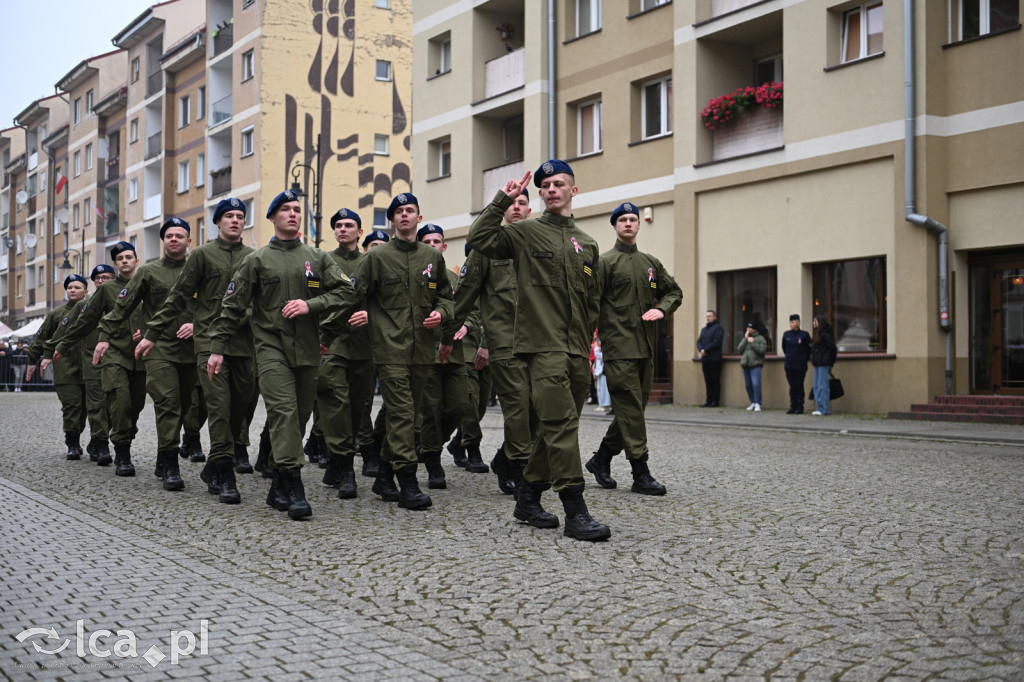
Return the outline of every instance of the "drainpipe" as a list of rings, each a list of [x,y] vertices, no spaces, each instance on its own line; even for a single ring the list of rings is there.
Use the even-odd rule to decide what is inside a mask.
[[[556,39],[555,0],[548,0],[548,104],[548,123],[549,127],[548,140],[548,159],[556,158],[556,118],[555,65],[555,45]]]
[[[949,298],[948,227],[930,217],[916,213],[916,174],[915,157],[916,151],[915,100],[916,90],[913,0],[904,0],[905,85],[905,219],[909,222],[923,227],[936,236],[938,244],[938,297],[939,301],[938,318],[940,328],[946,333],[945,395],[952,395],[953,340]]]

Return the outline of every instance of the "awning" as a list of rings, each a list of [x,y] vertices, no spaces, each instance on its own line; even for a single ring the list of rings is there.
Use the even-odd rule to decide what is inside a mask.
[[[25,338],[33,336],[37,333],[44,321],[45,317],[40,317],[30,322],[24,326],[14,331],[11,335],[16,338]]]

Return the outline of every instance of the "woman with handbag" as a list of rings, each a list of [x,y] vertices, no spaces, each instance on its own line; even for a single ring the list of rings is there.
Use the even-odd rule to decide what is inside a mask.
[[[816,409],[812,414],[817,416],[830,415],[830,389],[829,380],[831,368],[837,358],[837,348],[831,326],[823,315],[816,315],[812,321],[813,329],[811,351],[811,362],[813,366],[813,393]]]

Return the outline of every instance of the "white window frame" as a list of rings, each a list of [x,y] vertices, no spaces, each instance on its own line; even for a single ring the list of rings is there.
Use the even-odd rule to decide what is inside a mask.
[[[137,82],[140,78],[141,74],[141,64],[140,57],[137,57],[132,60],[131,65],[131,83]]]
[[[385,82],[390,82],[392,79],[392,66],[390,61],[384,60],[376,60],[375,65],[375,80]],[[386,71],[386,73],[382,78],[381,71],[382,65]]]
[[[129,136],[130,138],[130,143],[138,142],[139,138],[139,118],[131,119],[130,126]]]
[[[577,113],[577,156],[584,156],[597,153],[602,152],[602,133],[601,129],[602,117],[602,100],[598,98],[581,103],[576,107]],[[595,124],[594,134],[595,138],[590,141],[594,145],[594,149],[590,151],[584,151],[584,145],[583,120],[584,110],[590,107],[594,107],[596,126]]]
[[[72,207],[72,230],[77,232],[81,227],[81,209],[80,205],[76,203]]]
[[[389,9],[391,8],[390,4],[390,0],[375,0],[375,7],[383,9]]]
[[[595,32],[602,28],[601,17],[601,13],[602,5],[601,0],[575,0],[576,4],[576,23],[576,36],[579,37]],[[583,26],[580,21],[583,13],[580,9],[585,5],[589,6],[591,20],[589,26]]]
[[[451,174],[451,138],[449,137],[438,141],[437,148],[438,173],[436,177],[449,177]]]
[[[83,221],[84,225],[92,225],[92,201],[90,197],[86,197],[83,201],[83,215],[84,213]]]
[[[254,200],[251,198],[243,200],[246,210],[245,216],[246,215],[244,228],[252,228],[254,225]]]
[[[447,73],[452,70],[451,53],[451,39],[449,38],[441,42],[439,50],[439,68],[441,73]]]
[[[86,145],[85,150],[86,170],[92,170],[93,166],[93,146],[90,142],[90,144]]]
[[[195,186],[198,188],[204,186],[205,182],[205,153],[199,153],[196,158],[197,163],[196,166],[196,182]]]
[[[188,126],[191,121],[191,102],[190,95],[184,95],[179,98],[178,115],[178,128],[180,129]]]
[[[641,0],[641,11],[647,11],[668,3],[671,0]]]
[[[385,156],[389,155],[389,135],[374,134],[374,154]]]
[[[73,125],[77,125],[81,122],[82,116],[82,101],[80,97],[74,100],[73,107]]]
[[[73,155],[73,177],[78,177],[81,173],[81,150],[76,150]]]
[[[641,109],[641,140],[655,139],[672,133],[671,106],[669,91],[672,79],[670,75],[660,78],[651,80],[641,83],[640,89]],[[657,85],[660,89],[659,113],[662,123],[661,130],[655,133],[648,134],[647,89]]]
[[[242,76],[241,83],[254,78],[255,73],[254,50],[251,49],[242,54],[241,71]]]
[[[177,192],[180,194],[186,192],[190,189],[190,163],[188,159],[178,162],[178,175]]]
[[[883,7],[883,1],[867,3],[843,12],[841,23],[841,33],[840,56],[841,63],[847,63],[859,60],[883,52],[881,48],[875,53],[868,53],[868,46],[869,26],[868,21],[871,9]],[[850,37],[850,19],[855,16],[859,18],[859,31],[857,56],[847,58],[848,44]]]
[[[965,38],[963,34],[964,23],[964,0],[957,0],[956,13],[957,28],[955,40],[959,41],[987,35],[991,33],[991,0],[977,0],[978,4],[978,36],[969,36]],[[1020,23],[1020,6],[1018,3],[1018,23]]]
[[[206,86],[200,86],[197,90],[197,106],[196,119],[201,120],[205,117],[206,111]]]
[[[138,178],[130,178],[128,185],[128,196],[129,202],[134,202],[138,200]]]
[[[254,126],[249,126],[241,131],[240,142],[240,147],[241,151],[240,158],[244,158],[254,154]]]
[[[374,208],[373,223],[373,227],[376,229],[386,229],[387,227],[386,209]]]
[[[92,115],[93,111],[93,107],[94,99],[93,90],[89,89],[86,94],[85,115],[87,116]]]

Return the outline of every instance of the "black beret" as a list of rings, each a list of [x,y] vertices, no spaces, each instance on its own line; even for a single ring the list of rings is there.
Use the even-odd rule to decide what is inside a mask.
[[[217,224],[225,212],[236,210],[241,211],[244,216],[247,212],[246,206],[244,202],[237,198],[226,198],[219,202],[213,214],[213,220],[214,224]]]
[[[365,249],[368,245],[370,243],[374,241],[382,241],[386,243],[390,241],[390,236],[385,232],[381,230],[373,230],[365,237],[362,243],[362,247]]]
[[[444,229],[435,224],[429,223],[419,228],[416,235],[417,241],[421,241],[426,236],[430,234],[438,234],[444,237]]]
[[[75,282],[79,282],[83,284],[88,289],[88,280],[84,277],[80,275],[76,274],[70,274],[64,279],[63,286],[66,291],[70,283]]]
[[[296,192],[291,190],[287,190],[277,195],[272,201],[269,206],[266,216],[268,219],[272,217],[275,212],[279,209],[281,205],[287,202],[298,201],[299,198]]]
[[[93,281],[101,274],[108,273],[106,274],[116,275],[116,272],[112,265],[106,264],[98,264],[92,271],[90,277]]]
[[[164,237],[167,229],[174,227],[184,228],[186,232],[190,234],[191,229],[189,223],[182,219],[176,217],[172,217],[165,222],[161,227],[159,233],[161,241]]]
[[[111,256],[114,260],[121,252],[128,251],[137,252],[136,247],[128,241],[120,241],[111,247]]]
[[[345,208],[341,208],[330,218],[329,225],[333,228],[336,222],[343,219],[353,219],[361,230],[361,218],[355,211]]]
[[[402,193],[393,198],[387,210],[386,214],[389,221],[393,219],[393,215],[398,206],[408,204],[415,204],[419,210],[420,206],[418,200],[412,193]]]
[[[552,159],[543,163],[534,174],[534,183],[536,187],[540,187],[543,180],[551,176],[558,174],[565,173],[570,175],[574,175],[572,169],[566,162],[556,159]]]

